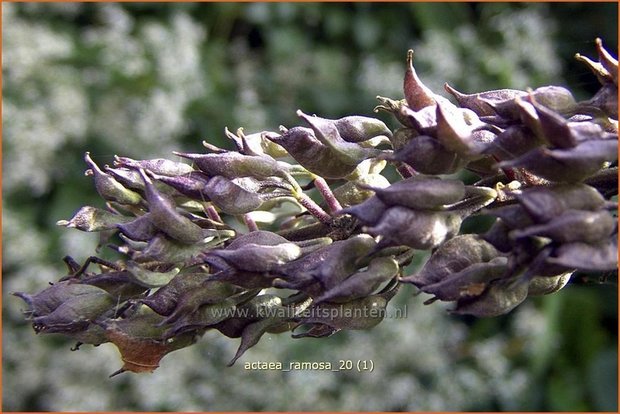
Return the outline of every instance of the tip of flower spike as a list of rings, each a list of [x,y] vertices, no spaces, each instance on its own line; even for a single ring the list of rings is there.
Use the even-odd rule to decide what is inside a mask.
[[[84,159],[87,164],[91,167],[93,174],[104,174],[102,170],[99,167],[92,159],[90,156],[90,152],[86,151],[85,154]]]

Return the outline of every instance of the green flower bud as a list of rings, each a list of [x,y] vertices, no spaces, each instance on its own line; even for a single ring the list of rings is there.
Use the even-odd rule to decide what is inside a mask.
[[[334,195],[343,207],[353,206],[361,203],[368,199],[374,195],[374,191],[365,189],[366,188],[385,188],[390,186],[390,182],[383,176],[379,174],[368,174],[354,181],[349,181],[333,191]]]
[[[115,160],[114,162],[115,166],[130,168],[136,170],[142,169],[156,174],[168,176],[178,176],[191,173],[195,170],[190,165],[183,163],[160,158],[147,160],[136,160],[126,157],[115,156]]]
[[[132,280],[142,286],[149,288],[161,287],[165,286],[180,272],[180,268],[175,267],[166,272],[153,271],[146,268],[133,261],[129,261],[127,264],[127,270],[132,277]]]
[[[513,281],[501,279],[490,285],[481,295],[474,298],[467,298],[459,300],[455,309],[451,313],[463,315],[472,315],[478,317],[492,317],[501,315],[509,312],[525,300],[528,293],[528,283],[521,281]]]
[[[571,271],[556,276],[548,277],[533,277],[528,287],[528,295],[534,296],[541,295],[545,295],[550,294],[556,292],[564,287],[569,281],[573,272]]]
[[[84,206],[77,211],[69,221],[63,220],[59,220],[56,224],[60,226],[64,226],[70,228],[75,228],[82,231],[91,232],[115,229],[118,224],[130,222],[131,218],[116,214],[94,207],[88,206]]]
[[[199,154],[174,152],[174,154],[194,161],[198,168],[210,176],[223,176],[230,179],[241,177],[252,177],[263,178],[277,176],[281,176],[290,170],[290,165],[286,163],[277,161],[267,155],[257,156],[244,155],[237,152],[229,151],[219,153]]]
[[[369,140],[376,137],[383,136],[389,138],[393,135],[388,127],[381,121],[375,118],[360,116],[347,116],[333,121],[340,135],[345,141],[358,143]]]
[[[397,101],[385,97],[377,96],[376,99],[381,103],[375,107],[373,111],[378,112],[381,110],[391,113],[402,125],[409,128],[413,128],[415,125],[411,121],[409,113],[413,112],[407,105],[406,99],[404,99]],[[392,139],[393,145],[396,140]],[[396,145],[395,148],[399,148]]]
[[[86,152],[84,160],[92,168],[87,171],[87,175],[93,175],[94,177],[96,190],[105,200],[109,201],[118,202],[119,204],[136,205],[142,203],[142,197],[137,193],[126,188],[110,175],[102,171],[94,161],[90,157],[89,152]]]

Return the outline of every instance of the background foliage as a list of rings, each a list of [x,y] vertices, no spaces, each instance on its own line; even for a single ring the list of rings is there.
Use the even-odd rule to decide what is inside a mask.
[[[3,410],[101,410],[198,411],[217,410],[533,410],[546,411],[617,410],[617,294],[615,285],[599,284],[589,275],[579,275],[561,293],[522,305],[509,315],[484,321],[449,316],[441,305],[423,306],[424,297],[412,297],[413,289],[403,289],[395,306],[407,306],[407,319],[388,320],[369,332],[342,333],[320,341],[272,335],[248,352],[241,361],[303,361],[374,360],[373,373],[304,371],[245,371],[242,364],[225,368],[238,342],[207,333],[198,345],[167,356],[156,374],[106,377],[117,368],[115,350],[110,344],[69,353],[70,344],[52,336],[37,338],[22,318],[20,301],[7,295],[11,291],[36,291],[65,271],[60,259],[68,253],[81,262],[94,251],[95,236],[56,228],[56,220],[69,218],[80,205],[99,203],[90,179],[83,176],[83,153],[88,149],[99,164],[111,163],[113,153],[137,158],[170,157],[172,149],[197,151],[203,138],[224,146],[223,128],[243,126],[247,132],[296,125],[295,109],[334,119],[349,114],[371,115],[376,95],[400,98],[406,49],[416,50],[416,66],[425,83],[438,92],[446,81],[465,93],[502,87],[523,88],[552,84],[568,86],[578,98],[586,98],[598,88],[592,73],[572,60],[575,51],[594,57],[594,37],[602,37],[608,50],[617,50],[617,3],[506,4],[502,3],[324,4],[238,4],[121,4],[3,4]]]

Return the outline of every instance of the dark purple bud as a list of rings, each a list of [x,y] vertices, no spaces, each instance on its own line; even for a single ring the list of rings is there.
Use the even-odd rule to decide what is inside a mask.
[[[535,174],[549,180],[559,182],[578,182],[583,180],[603,168],[606,162],[616,160],[617,154],[618,140],[591,140],[581,143],[573,148],[552,150],[544,148],[537,148],[516,159],[499,163],[500,168],[523,167]]]
[[[339,214],[349,214],[357,218],[366,224],[370,225],[374,225],[380,220],[388,206],[376,196],[374,196],[361,203],[341,210]]]
[[[108,292],[117,303],[123,302],[129,299],[140,297],[148,289],[140,284],[135,283],[131,275],[126,271],[111,271],[81,278],[81,283],[95,286]]]
[[[370,295],[383,283],[395,277],[399,271],[399,264],[391,257],[377,257],[371,261],[366,270],[359,272],[353,274],[341,283],[328,290],[323,294],[314,300],[314,304],[318,304],[322,302],[336,302],[341,303],[365,297]]]
[[[447,150],[438,140],[429,136],[421,135],[412,139],[403,147],[392,154],[383,157],[384,159],[405,162],[419,172],[423,174],[450,174],[456,172],[465,165],[467,161],[459,157],[455,152]]]
[[[158,230],[153,224],[149,216],[150,212],[140,216],[139,216],[132,221],[117,225],[118,229],[127,237],[136,241],[149,241],[157,234]]]
[[[562,243],[580,241],[588,243],[594,243],[607,238],[613,233],[616,228],[616,220],[608,211],[595,211],[595,212],[575,210],[570,210],[544,224],[536,225],[520,230],[515,230],[511,232],[512,237],[519,238],[537,236],[547,237],[555,241]]]
[[[175,176],[170,176],[155,174],[150,174],[153,178],[173,188],[183,195],[196,200],[202,200],[206,201],[207,197],[205,193],[205,188],[209,181],[209,177],[203,173],[198,171],[194,171],[183,175]]]
[[[241,177],[252,177],[263,178],[277,176],[282,176],[282,174],[290,170],[290,165],[286,163],[277,161],[267,155],[257,156],[244,155],[237,152],[228,151],[219,153],[201,154],[174,152],[174,154],[194,161],[198,168],[210,176],[223,176],[230,179]]]
[[[357,166],[363,160],[379,155],[381,151],[376,149],[363,147],[354,142],[348,142],[341,137],[338,130],[332,121],[319,117],[306,115],[299,109],[296,114],[309,124],[318,140],[324,145],[330,148],[335,156],[344,164]]]
[[[438,210],[447,204],[452,204],[457,202],[464,198],[465,194],[465,187],[462,181],[458,180],[429,178],[416,176],[411,178],[396,182],[386,188],[369,188],[375,191],[377,197],[386,204],[392,206],[401,206],[413,209],[429,209]]]
[[[149,206],[149,220],[158,228],[174,239],[184,243],[194,243],[202,240],[208,236],[204,229],[194,223],[189,219],[180,214],[176,209],[174,201],[168,197],[160,193],[154,185],[152,181],[143,170],[139,170],[146,185],[146,196]]]
[[[324,144],[317,139],[312,129],[301,127],[295,127],[288,130],[281,135],[272,134],[266,135],[266,138],[284,147],[295,160],[307,170],[326,178],[341,178],[353,172],[358,164],[352,163],[343,163],[334,149]]]
[[[580,242],[565,243],[554,250],[553,256],[546,260],[551,263],[565,266],[571,268],[576,268],[587,271],[604,271],[615,270],[618,266],[618,254],[617,235],[615,234],[607,239],[592,244]]]
[[[335,287],[357,270],[359,267],[358,261],[367,255],[376,247],[376,243],[372,237],[366,234],[360,234],[345,240],[334,242],[328,248],[328,253],[324,260],[313,275],[316,280],[320,281],[324,288],[331,289]]]
[[[524,96],[528,94],[523,91],[509,89],[495,90],[472,94],[464,94],[456,90],[446,83],[443,88],[455,97],[460,106],[470,109],[480,116],[492,116],[496,113],[491,105],[500,102],[510,101],[519,96]]]
[[[456,273],[450,275],[439,282],[421,287],[421,290],[426,293],[432,294],[438,299],[444,301],[455,301],[473,298],[480,296],[491,282],[501,278],[508,269],[506,257],[496,257],[488,262],[480,263],[475,263]]]
[[[172,313],[160,323],[160,325],[171,324],[183,317],[189,316],[197,312],[204,305],[216,305],[233,295],[240,292],[239,288],[228,283],[212,280],[206,280],[201,286],[184,292],[177,301],[176,307]]]
[[[414,111],[418,111],[422,108],[432,106],[436,104],[435,94],[421,82],[413,65],[413,50],[408,50],[407,55],[407,69],[405,73],[404,84],[403,86],[405,98],[409,107]]]
[[[528,129],[520,125],[515,125],[509,127],[499,134],[496,137],[485,151],[486,153],[491,154],[500,160],[510,160],[517,158],[531,150],[540,146],[543,142]]]
[[[180,273],[173,278],[168,284],[160,288],[154,293],[146,298],[137,301],[144,304],[160,315],[168,316],[174,311],[180,299],[186,292],[191,292],[201,287],[208,277],[205,273]]]
[[[450,276],[463,270],[476,263],[485,263],[501,255],[491,244],[481,239],[478,235],[470,234],[466,234],[457,236],[441,245],[431,256],[420,272],[414,275],[399,279],[406,283],[411,283],[418,287],[421,287],[439,282]]]
[[[521,205],[529,215],[538,223],[545,223],[559,216],[568,210],[584,210],[593,211],[601,209],[605,204],[605,200],[601,194],[594,188],[584,184],[557,184],[557,185],[541,187],[532,187],[520,192],[516,192],[515,195]],[[513,228],[521,228],[530,225],[525,221],[518,223],[511,224],[507,221],[508,225]]]
[[[34,317],[32,319],[34,329],[38,332],[57,333],[83,331],[88,328],[89,323],[93,321],[100,315],[116,306],[117,302],[113,297],[104,290],[91,285],[89,293],[70,297],[64,301],[50,313]]]

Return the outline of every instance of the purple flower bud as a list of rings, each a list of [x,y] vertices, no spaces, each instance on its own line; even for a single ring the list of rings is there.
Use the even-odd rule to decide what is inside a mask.
[[[407,68],[405,75],[403,88],[405,97],[408,105],[412,110],[417,111],[425,107],[434,106],[436,103],[435,94],[421,82],[413,65],[413,50],[408,50],[407,55]]]
[[[516,159],[499,163],[500,168],[513,167],[522,167],[545,179],[558,182],[580,182],[604,167],[605,162],[617,159],[618,140],[604,140],[591,140],[583,142],[573,148],[552,150],[544,148],[537,148]]]
[[[341,283],[328,290],[323,294],[314,300],[314,304],[318,304],[322,302],[334,302],[341,303],[365,297],[371,294],[383,283],[395,277],[399,271],[398,263],[391,257],[379,257],[371,260],[367,270],[355,273],[346,279]]]
[[[376,226],[367,228],[367,233],[383,236],[382,245],[406,245],[415,249],[424,250],[435,248],[458,233],[462,219],[459,214],[419,210],[411,210],[407,208],[400,206],[388,208]]]
[[[467,161],[459,157],[457,153],[446,149],[438,140],[429,136],[421,135],[412,139],[403,147],[392,154],[387,156],[383,156],[384,159],[405,162],[419,172],[423,174],[450,174],[455,172],[464,167]]]
[[[151,180],[143,170],[139,170],[146,185],[146,198],[149,204],[149,220],[158,228],[174,239],[184,243],[194,243],[204,239],[208,236],[202,228],[194,223],[189,219],[183,216],[176,210],[176,206],[173,200],[159,192]]]
[[[308,116],[298,109],[297,115],[303,119],[309,124],[318,140],[333,151],[334,156],[341,162],[345,164],[357,166],[363,160],[379,155],[381,151],[373,148],[366,148],[354,142],[348,142],[342,138],[336,126],[332,121],[314,116]]]
[[[462,181],[449,179],[443,179],[429,178],[416,176],[405,180],[399,181],[386,188],[377,188],[369,187],[375,192],[377,197],[387,205],[394,206],[401,206],[413,209],[427,209],[440,210],[444,205],[455,203],[463,199],[465,195],[465,187]]]
[[[534,225],[521,230],[512,230],[511,235],[516,238],[536,236],[548,237],[555,241],[562,243],[580,241],[588,243],[595,243],[610,236],[616,228],[616,219],[611,214],[604,210],[595,212],[575,210],[568,210],[561,215],[552,219],[548,222],[544,224]]]
[[[594,211],[602,208],[605,204],[605,200],[597,190],[585,184],[555,184],[557,185],[542,187],[533,187],[514,194],[523,208],[537,223],[545,223],[559,216],[569,209]],[[507,223],[511,228],[521,228],[530,225],[527,221],[511,224],[508,218],[505,218],[500,215]]]
[[[434,284],[477,263],[486,263],[501,255],[491,244],[481,239],[478,235],[466,234],[457,236],[447,241],[436,250],[421,270],[417,274],[401,278],[401,282],[411,283],[418,287]]]
[[[152,223],[151,219],[149,217],[150,213],[146,213],[146,214],[139,216],[132,221],[117,225],[118,229],[126,236],[131,239],[137,241],[149,241],[157,234],[158,230]]]
[[[571,268],[576,268],[587,271],[606,271],[618,269],[618,254],[617,235],[615,234],[610,237],[594,243],[575,242],[565,243],[554,250],[553,256],[547,259],[548,262],[565,266]]]
[[[480,116],[493,116],[496,112],[491,105],[501,102],[511,101],[517,97],[527,95],[527,93],[523,91],[511,89],[505,89],[488,91],[474,94],[464,94],[456,90],[446,83],[443,88],[455,97],[460,106],[470,109]]]
[[[241,177],[252,177],[263,178],[277,176],[282,176],[282,174],[289,171],[291,166],[286,163],[277,161],[267,155],[257,156],[244,155],[237,152],[227,151],[227,152],[204,154],[199,154],[176,152],[174,154],[194,161],[198,168],[210,176],[223,176],[230,179]]]

